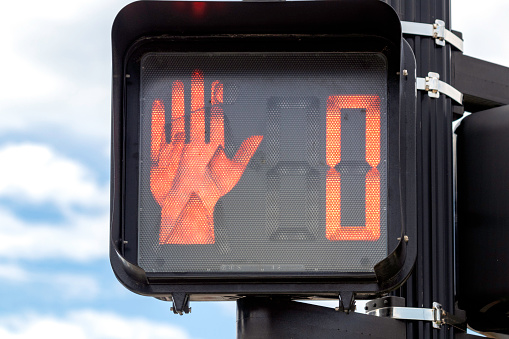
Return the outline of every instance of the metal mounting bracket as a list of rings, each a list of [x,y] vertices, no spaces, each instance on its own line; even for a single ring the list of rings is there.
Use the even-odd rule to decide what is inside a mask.
[[[185,313],[187,314],[191,312],[191,307],[189,307],[189,295],[185,293],[173,293],[172,296],[173,301],[173,305],[170,309],[170,312],[171,311],[175,314],[183,315]]]
[[[445,22],[437,19],[434,24],[420,23],[415,22],[401,21],[402,28],[403,34],[429,36],[434,38],[437,45],[441,46],[445,46],[445,43],[448,42],[462,52],[463,52],[463,40],[449,30],[445,29]]]
[[[349,291],[343,291],[345,292],[340,292],[339,297],[339,307],[334,308],[337,311],[341,311],[346,313],[350,313],[351,311],[355,311],[355,297],[353,292]]]
[[[441,303],[433,302],[433,308],[422,308],[404,307],[404,298],[396,297],[383,297],[371,301],[366,304],[365,311],[366,314],[381,317],[387,317],[402,320],[427,321],[431,322],[434,328],[439,329],[444,325],[450,325],[456,327],[461,330],[466,331],[466,322],[465,320],[450,314],[443,309]]]
[[[450,85],[444,82],[439,80],[439,74],[434,72],[429,72],[427,77],[423,78],[416,78],[416,89],[421,90],[427,91],[429,96],[433,98],[439,98],[441,92],[446,95],[461,105],[463,104],[463,94],[456,89]]]

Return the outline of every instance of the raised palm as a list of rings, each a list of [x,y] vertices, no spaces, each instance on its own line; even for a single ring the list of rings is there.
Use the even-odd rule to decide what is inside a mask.
[[[174,81],[172,88],[171,125],[171,142],[166,142],[165,129],[165,108],[162,100],[155,100],[152,107],[151,152],[152,165],[151,170],[151,190],[155,199],[162,208],[159,244],[210,244],[215,242],[213,216],[214,208],[219,198],[226,194],[236,185],[264,136],[251,136],[243,142],[233,159],[228,159],[224,151],[224,123],[222,106],[223,98],[223,86],[218,80],[211,84],[211,99],[210,142],[205,141],[204,81],[202,71],[196,70],[192,73],[191,90],[191,118],[189,143],[185,143],[185,111],[184,88],[182,81]]]

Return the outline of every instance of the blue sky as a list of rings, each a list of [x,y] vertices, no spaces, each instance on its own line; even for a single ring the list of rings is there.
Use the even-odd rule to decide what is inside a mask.
[[[4,66],[0,89],[0,338],[157,338],[235,338],[235,303],[192,303],[193,314],[180,317],[170,313],[171,304],[131,293],[117,282],[110,268],[108,254],[109,210],[111,54],[110,29],[116,13],[129,2],[117,0],[36,1],[30,0],[24,2],[4,1],[0,4],[0,30],[3,34],[0,62]],[[483,0],[483,9],[474,0],[453,0],[453,28],[464,33],[466,54],[509,66],[509,43],[504,35],[509,29],[509,3],[505,0]]]

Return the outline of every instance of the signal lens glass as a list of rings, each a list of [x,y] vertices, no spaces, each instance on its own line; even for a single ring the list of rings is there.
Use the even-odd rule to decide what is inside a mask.
[[[281,272],[310,273],[336,272],[341,273],[372,272],[375,264],[387,256],[387,156],[388,152],[387,103],[387,61],[381,53],[148,53],[141,61],[138,250],[138,265],[148,272],[175,273],[222,273],[245,272],[269,275]]]

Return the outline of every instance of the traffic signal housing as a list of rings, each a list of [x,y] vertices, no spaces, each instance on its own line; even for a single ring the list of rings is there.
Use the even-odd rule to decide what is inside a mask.
[[[477,330],[487,332],[509,333],[509,252],[507,246],[509,242],[509,181],[504,173],[509,164],[509,156],[506,149],[509,144],[509,105],[471,114],[463,120],[457,130],[457,204],[458,208],[457,245],[457,266],[458,274],[457,288],[458,306],[467,312],[468,325]]]
[[[249,295],[286,295],[297,298],[335,297],[344,292],[366,298],[380,295],[401,286],[411,272],[416,255],[416,175],[415,60],[408,44],[402,39],[400,21],[391,7],[383,2],[346,0],[331,2],[244,3],[230,2],[136,2],[125,7],[117,16],[112,29],[113,62],[111,234],[110,259],[118,280],[133,292],[167,300],[184,296],[193,300],[227,300]]]

